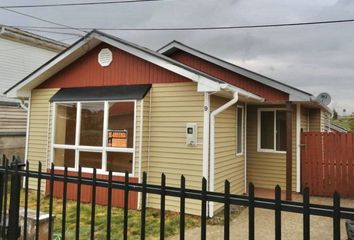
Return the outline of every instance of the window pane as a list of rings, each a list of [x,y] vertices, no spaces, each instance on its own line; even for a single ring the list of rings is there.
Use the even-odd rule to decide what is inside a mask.
[[[108,147],[114,147],[133,148],[134,132],[134,102],[119,102],[115,103],[109,103],[109,109],[108,134]]]
[[[55,148],[54,151],[54,165],[56,166],[60,166],[64,167],[65,166],[73,168],[75,167],[75,150],[67,149],[59,149]]]
[[[92,152],[86,152],[80,151],[79,158],[79,164],[81,167],[94,168],[101,169],[102,164],[102,153]]]
[[[276,150],[279,151],[286,151],[286,112],[284,111],[277,111],[276,114],[276,129],[277,127],[276,136]]]
[[[242,137],[243,120],[243,109],[241,108],[237,108],[237,153],[242,153],[242,143],[243,135]]]
[[[263,111],[265,112],[261,112],[261,149],[274,149],[274,112],[272,111]]]
[[[114,152],[107,152],[107,169],[108,171],[111,170],[115,172],[123,172],[127,171],[131,173],[132,171],[132,163],[133,155],[132,153]]]
[[[70,103],[66,104],[62,103],[58,104],[57,103],[56,106],[55,130],[55,143],[58,144],[75,145],[76,120],[77,108],[76,103]]]
[[[104,105],[104,102],[98,103],[82,103],[81,112],[81,124],[80,141],[80,145],[91,146],[102,146],[103,128]]]

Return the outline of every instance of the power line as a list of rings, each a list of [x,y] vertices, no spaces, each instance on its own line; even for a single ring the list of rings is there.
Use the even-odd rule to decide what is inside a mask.
[[[86,32],[87,31],[79,29],[74,27],[72,27],[68,25],[62,24],[52,21],[41,18],[28,14],[17,11],[16,10],[8,9],[4,7],[0,7],[0,9],[2,9],[6,11],[18,14],[24,16],[44,22],[48,23],[65,28],[66,29],[77,30],[75,31]]]
[[[117,4],[135,3],[148,2],[152,2],[169,1],[167,0],[129,0],[123,1],[119,0],[121,1],[111,1],[95,2],[91,2],[71,3],[66,3],[50,4],[30,5],[16,5],[0,6],[0,8],[13,8],[11,9],[18,8],[31,8],[50,7],[58,7],[77,6],[97,5]]]
[[[240,29],[263,28],[286,27],[300,26],[315,25],[334,24],[354,22],[354,19],[343,19],[339,20],[316,21],[308,22],[284,23],[274,24],[270,24],[250,25],[228,26],[223,26],[201,27],[187,27],[165,28],[129,28],[107,27],[98,28],[90,27],[81,27],[75,28],[85,31],[89,31],[93,29],[101,30],[114,31],[188,31],[211,30],[217,30]],[[49,29],[64,30],[69,29],[64,27],[47,27],[25,26],[13,26],[15,27],[24,29],[28,28],[37,29]]]

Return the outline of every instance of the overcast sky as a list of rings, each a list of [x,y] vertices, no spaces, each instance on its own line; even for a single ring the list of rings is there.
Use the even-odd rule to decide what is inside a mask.
[[[333,97],[332,105],[340,114],[344,108],[349,112],[354,112],[354,22],[338,24],[258,29],[247,29],[200,31],[165,31],[153,32],[131,31],[108,31],[106,32],[155,50],[174,39],[238,65],[312,93],[316,95],[322,92],[328,92]],[[354,18],[354,0],[277,0],[168,0],[159,2],[65,7],[14,9],[19,11],[60,23],[76,27],[88,27],[92,28],[111,27],[135,28],[140,27],[201,27],[227,25],[240,25],[329,20]],[[45,26],[55,26],[0,9],[0,23],[8,25]],[[0,1],[1,6],[8,5],[33,4],[63,2],[58,0],[54,1],[11,0],[5,1]],[[45,35],[71,43],[77,39],[67,35]]]

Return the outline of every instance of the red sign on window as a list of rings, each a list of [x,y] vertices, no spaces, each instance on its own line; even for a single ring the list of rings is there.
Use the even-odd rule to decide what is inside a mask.
[[[125,148],[127,147],[128,139],[128,131],[126,130],[109,130],[108,133],[108,147],[114,147]]]

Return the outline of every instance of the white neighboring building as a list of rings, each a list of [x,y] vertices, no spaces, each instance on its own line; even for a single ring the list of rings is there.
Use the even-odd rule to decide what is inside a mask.
[[[17,155],[24,159],[24,154],[27,117],[27,113],[26,106],[17,100],[6,98],[3,93],[9,88],[32,72],[67,47],[66,44],[18,29],[0,25],[0,154],[5,154],[8,156]]]

